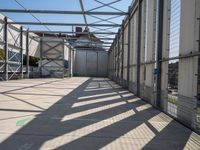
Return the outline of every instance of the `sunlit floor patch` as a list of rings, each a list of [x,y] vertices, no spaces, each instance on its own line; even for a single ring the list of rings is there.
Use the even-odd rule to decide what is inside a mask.
[[[86,101],[74,103],[72,107],[72,108],[76,107],[83,106],[87,105],[92,104],[103,102],[113,101],[117,99],[121,98],[118,94],[117,96],[105,97],[107,98],[94,99]]]
[[[83,90],[86,92],[97,91],[106,90],[113,89],[110,87],[103,87],[99,88],[89,89]]]
[[[104,96],[114,95],[118,93],[116,92],[112,92],[108,93],[98,94],[86,96],[78,97],[78,99],[82,100],[83,99],[94,98],[97,97],[95,98],[99,97]]]
[[[103,106],[102,106],[95,108],[79,112],[67,115],[64,117],[63,116],[62,122],[69,120],[70,120],[81,117],[88,115],[92,115],[91,114],[106,110],[110,109],[123,105],[128,104],[124,101],[120,102],[118,102],[116,103]]]
[[[148,109],[152,107],[152,105],[148,104],[144,104],[144,105],[137,107],[136,108],[136,109],[138,112]]]
[[[184,148],[184,150],[199,150],[200,148],[200,136],[197,134],[193,132],[192,132]]]
[[[130,110],[125,112],[107,119],[101,121],[87,126],[65,134],[61,136],[55,138],[51,140],[47,141],[43,144],[44,147],[48,147],[48,145],[52,145],[52,147],[50,148],[55,149],[57,148],[62,145],[55,145],[55,142],[61,141],[65,141],[62,143],[63,145],[69,143],[82,137],[90,134],[101,129],[118,122],[129,117],[133,116],[136,113],[132,110]],[[71,137],[68,137],[69,136]]]
[[[123,135],[112,142],[108,144],[102,148],[100,149],[105,150],[110,150],[108,149],[115,150],[127,150],[140,149],[144,147],[149,141],[155,137],[155,135],[148,126],[144,123],[142,123],[142,124]]]
[[[133,98],[126,101],[129,103],[131,103],[141,100],[140,98]]]
[[[134,96],[134,94],[132,93],[126,93],[128,94],[123,94],[120,96],[125,97]]]
[[[147,121],[159,132],[161,132],[173,119],[168,116],[167,115],[163,113],[160,113]]]

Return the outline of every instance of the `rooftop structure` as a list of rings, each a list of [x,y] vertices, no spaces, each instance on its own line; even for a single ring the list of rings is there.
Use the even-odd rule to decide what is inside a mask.
[[[71,1],[61,0],[36,1],[16,0],[10,1],[0,0],[0,112],[0,149],[17,149],[21,150],[36,149],[85,149],[89,150],[104,149],[127,150],[138,149],[163,149],[172,150],[183,149],[200,150],[200,144],[200,20],[200,0],[87,0],[75,0]]]

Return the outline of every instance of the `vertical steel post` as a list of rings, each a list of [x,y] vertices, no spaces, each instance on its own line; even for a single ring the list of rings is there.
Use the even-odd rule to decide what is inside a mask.
[[[26,36],[26,78],[30,79],[29,78],[30,73],[29,62],[29,29],[27,29]]]
[[[119,57],[120,54],[120,30],[118,31],[117,42],[117,58],[118,64],[117,75],[119,83],[118,81],[119,84],[121,79],[119,73],[120,75],[119,71],[120,67],[120,60],[119,62],[120,56]]]
[[[197,78],[197,107],[200,107],[200,56],[198,56],[198,63]],[[198,46],[199,50],[198,50],[200,53],[200,18],[198,18],[199,24],[199,35]]]
[[[5,17],[4,20],[4,61],[5,59],[4,64],[4,77],[7,82],[8,80],[8,40],[7,35],[8,37],[7,33],[8,29],[7,17]]]
[[[65,61],[64,54],[65,44],[64,46],[65,42],[63,38],[62,42],[62,46],[63,50],[62,48],[63,52],[61,53],[63,53],[62,57],[63,65],[63,79],[65,76],[65,68],[64,64],[65,66]]]
[[[141,57],[141,23],[142,19],[141,16],[142,10],[142,6],[139,0],[138,2],[138,25],[137,40],[137,73],[136,71],[137,76],[135,77],[137,77],[137,81],[136,81],[137,83],[136,82],[137,87],[137,96],[140,96],[140,69],[141,65],[140,67],[141,59],[140,61]]]
[[[75,60],[76,62],[75,58],[76,60],[75,53],[75,49],[73,47],[72,52],[72,76],[74,76],[75,69],[74,64],[75,66]]]
[[[164,0],[159,0],[158,3],[158,25],[157,42],[157,80],[156,84],[157,82],[156,91],[157,91],[156,98],[156,105],[157,107],[161,107],[161,91],[162,93],[161,86],[161,76],[162,66],[162,62],[160,60],[162,59],[162,55],[163,39],[163,14],[164,4]]]
[[[69,47],[68,58],[68,67],[69,73],[69,77],[71,77],[71,46]]]
[[[117,42],[118,34],[115,39],[115,63],[116,61],[115,72],[116,76],[115,80],[117,81],[117,70],[118,66],[117,57]]]
[[[114,42],[113,40],[112,47],[112,80],[114,80],[114,49],[113,44],[114,46]]]
[[[121,58],[122,56],[121,62],[122,60],[121,65],[121,83],[122,87],[124,83],[123,82],[123,75],[124,67],[123,69],[124,63],[124,21],[123,19],[122,26],[122,36],[121,34],[122,38],[122,53]]]
[[[128,14],[129,12],[128,17],[128,50],[127,57],[128,55],[127,62],[127,89],[129,89],[129,87],[130,83],[129,85],[130,79],[130,54],[131,46],[130,48],[131,37],[130,39],[131,35],[131,17],[130,19],[131,15],[131,11],[130,13],[131,9],[129,6]]]
[[[115,42],[115,46],[114,51],[115,49],[115,81],[118,81],[116,80],[117,78],[117,37],[116,35]]]
[[[39,69],[40,73],[40,77],[42,77],[42,67],[43,63],[42,65],[43,52],[43,37],[41,37],[40,40],[40,68]]]
[[[21,60],[20,69],[20,74],[22,80],[23,78],[23,57],[24,59],[23,54],[23,28],[21,25],[20,30],[20,56]]]
[[[115,49],[116,51],[115,47],[116,49],[115,41],[114,39],[113,48],[113,56],[114,54],[113,58],[114,56],[114,62],[113,60],[114,64],[114,71],[113,69],[114,73],[114,82],[116,78],[116,57],[115,59],[116,55]]]
[[[113,45],[112,43],[111,50],[111,80],[113,80]]]
[[[97,76],[99,76],[99,72],[98,69],[99,71],[98,64],[99,64],[98,61],[99,61],[98,58],[98,51],[96,52],[97,54],[97,65],[96,72]]]

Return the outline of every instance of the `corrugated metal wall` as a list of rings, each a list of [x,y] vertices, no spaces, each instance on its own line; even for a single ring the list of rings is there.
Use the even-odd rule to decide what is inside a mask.
[[[77,76],[83,76],[100,77],[107,77],[108,75],[108,52],[104,51],[100,51],[82,50],[76,50],[75,53],[75,66],[74,75]]]

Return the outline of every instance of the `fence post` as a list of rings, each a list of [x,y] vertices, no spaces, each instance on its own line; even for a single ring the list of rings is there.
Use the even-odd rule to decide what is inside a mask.
[[[8,28],[7,17],[5,17],[4,20],[4,61],[5,59],[4,64],[4,77],[7,82],[8,80],[8,42],[7,35],[8,37],[7,32]]]

